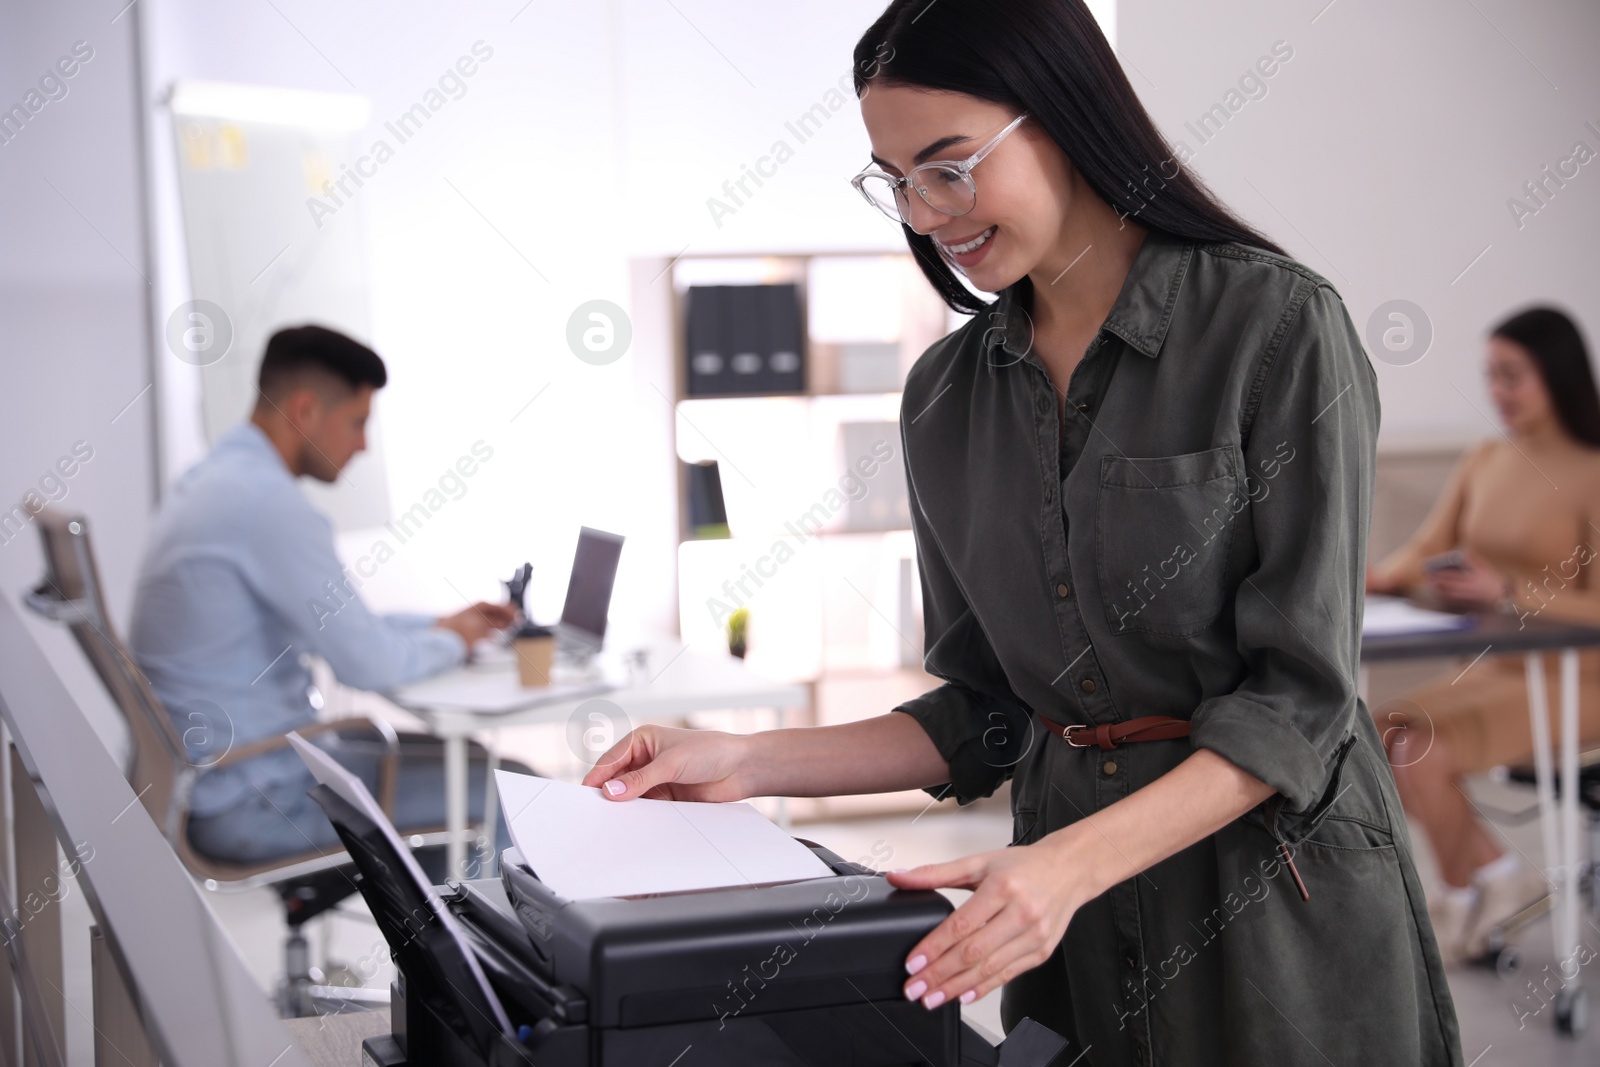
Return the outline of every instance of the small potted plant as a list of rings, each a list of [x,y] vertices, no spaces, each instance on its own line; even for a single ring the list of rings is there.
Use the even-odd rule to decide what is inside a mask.
[[[744,658],[747,648],[747,630],[749,615],[748,607],[740,607],[732,612],[729,616],[726,623],[728,646],[730,652],[734,657]]]

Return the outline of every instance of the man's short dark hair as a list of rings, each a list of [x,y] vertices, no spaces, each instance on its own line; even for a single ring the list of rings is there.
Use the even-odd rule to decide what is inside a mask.
[[[354,391],[365,385],[381,389],[387,382],[387,373],[383,361],[372,349],[341,333],[321,326],[306,325],[279,330],[268,341],[258,374],[258,389],[263,396],[278,397],[298,386],[315,384],[315,379],[321,378],[326,382],[330,378]]]

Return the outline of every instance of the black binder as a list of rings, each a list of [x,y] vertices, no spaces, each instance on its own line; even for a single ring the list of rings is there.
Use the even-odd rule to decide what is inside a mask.
[[[703,539],[712,538],[727,538],[730,534],[719,469],[717,461],[712,460],[683,465],[687,468],[689,525],[694,537]]]
[[[798,286],[794,284],[691,286],[687,299],[686,392],[691,397],[723,395],[803,393],[805,386],[805,340]]]

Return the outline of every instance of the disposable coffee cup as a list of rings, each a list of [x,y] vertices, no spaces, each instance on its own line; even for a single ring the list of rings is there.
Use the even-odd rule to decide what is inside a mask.
[[[525,626],[517,631],[513,639],[513,647],[521,686],[525,688],[544,687],[550,685],[555,651],[555,639],[553,631],[547,627],[535,626]]]

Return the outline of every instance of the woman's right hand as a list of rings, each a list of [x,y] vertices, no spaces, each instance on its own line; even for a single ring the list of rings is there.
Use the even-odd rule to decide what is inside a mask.
[[[718,731],[694,730],[645,725],[632,731],[603,754],[581,783],[586,786],[600,787],[603,797],[620,801],[637,797],[700,802],[721,802],[741,800],[752,795],[748,764],[750,737]]]

